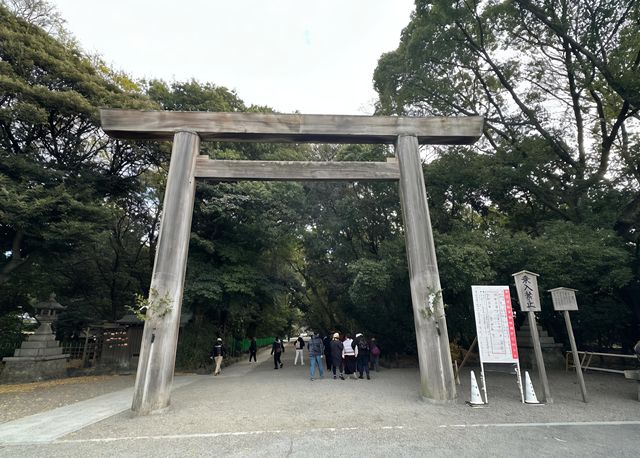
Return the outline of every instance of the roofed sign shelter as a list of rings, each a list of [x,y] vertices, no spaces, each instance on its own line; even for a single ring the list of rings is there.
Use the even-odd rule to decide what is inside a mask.
[[[409,267],[411,293],[419,359],[422,397],[433,402],[446,402],[455,399],[456,392],[449,347],[449,342],[424,180],[419,153],[419,144],[472,144],[482,135],[483,117],[396,117],[246,113],[138,111],[105,109],[100,111],[103,130],[113,137],[124,139],[173,140],[173,144],[151,285],[151,300],[170,301],[171,307],[166,314],[150,310],[145,324],[131,410],[143,415],[166,408],[169,404],[175,361],[179,323],[195,193],[195,178],[235,181],[240,180],[384,180],[399,181]],[[283,143],[370,143],[395,144],[396,162],[302,162],[215,160],[199,155],[200,141],[268,142]]]

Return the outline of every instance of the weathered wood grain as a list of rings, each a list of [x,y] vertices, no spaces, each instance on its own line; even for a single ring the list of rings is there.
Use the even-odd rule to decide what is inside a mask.
[[[550,390],[542,353],[540,340],[534,311],[527,311],[527,317],[530,329],[538,373],[538,374],[543,386],[543,401],[549,404],[554,403],[550,393]]]
[[[380,143],[393,144],[399,135],[414,135],[420,144],[472,144],[482,135],[483,117],[409,117],[281,114],[219,112],[183,112],[100,109],[102,129],[112,137],[128,139],[148,139],[171,140],[177,130],[192,130],[198,133],[203,140],[250,142],[305,143]]]
[[[200,139],[194,132],[177,132],[175,136],[164,198],[163,209],[150,289],[150,303],[170,305],[170,310],[165,314],[153,307],[148,310],[144,328],[133,398],[132,410],[141,416],[166,408],[169,404],[174,371],[182,299],[195,195],[195,162],[199,151]]]
[[[447,402],[455,399],[456,389],[450,353],[448,334],[441,287],[423,174],[420,160],[417,139],[412,136],[399,136],[396,149],[400,172],[400,194],[405,231],[406,248],[409,268],[411,294],[421,378],[421,393],[424,399],[434,402]]]
[[[206,156],[202,156],[197,159],[195,176],[199,178],[215,179],[219,181],[251,180],[272,181],[300,180],[311,181],[329,180],[334,181],[391,181],[398,180],[400,176],[397,162],[308,162],[286,161],[212,160]]]
[[[579,357],[571,322],[569,312],[568,310],[563,310],[563,314],[570,342],[573,358],[575,368],[579,384],[580,385],[583,402],[588,403],[586,387],[584,380],[580,359]]]

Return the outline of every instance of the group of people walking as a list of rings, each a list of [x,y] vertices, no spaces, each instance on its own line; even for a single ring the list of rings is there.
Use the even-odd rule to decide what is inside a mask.
[[[380,349],[375,339],[368,340],[359,332],[352,340],[349,334],[345,334],[342,340],[340,334],[336,332],[330,338],[328,337],[323,341],[317,333],[313,335],[308,345],[310,361],[310,380],[314,380],[316,366],[321,379],[324,375],[324,370],[321,360],[325,356],[327,370],[332,372],[334,379],[340,378],[345,381],[345,377],[363,379],[366,374],[366,379],[370,379],[370,364],[377,372],[379,364]]]
[[[379,365],[380,349],[375,338],[367,340],[362,333],[356,334],[353,340],[348,333],[342,337],[336,332],[331,337],[327,336],[323,340],[316,332],[307,344],[301,336],[294,342],[295,353],[294,366],[299,363],[304,366],[304,348],[307,347],[310,361],[310,380],[314,380],[316,369],[321,379],[324,375],[324,369],[321,358],[325,358],[327,371],[331,371],[334,379],[340,378],[345,381],[345,376],[354,379],[370,378],[370,369],[378,371]],[[221,338],[218,338],[210,355],[215,361],[214,375],[219,375],[221,371],[221,364],[226,352]],[[283,365],[281,357],[285,350],[284,342],[278,336],[272,344],[271,353],[274,363],[274,370],[281,369]],[[252,338],[249,348],[249,362],[256,362],[257,346],[256,338]]]

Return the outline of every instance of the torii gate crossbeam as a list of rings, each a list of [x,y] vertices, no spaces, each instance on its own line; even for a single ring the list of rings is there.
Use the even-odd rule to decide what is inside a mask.
[[[197,177],[224,180],[398,180],[405,227],[412,302],[420,367],[422,398],[435,402],[446,402],[455,399],[456,391],[450,355],[448,335],[426,193],[419,152],[419,144],[472,144],[481,136],[484,120],[480,117],[437,117],[423,118],[325,115],[288,115],[253,113],[167,112],[120,110],[100,110],[103,130],[115,138],[173,140],[173,145],[150,291],[150,302],[165,298],[172,304],[167,314],[160,315],[151,309],[145,322],[131,410],[141,415],[164,409],[169,405],[175,362],[179,322],[195,193],[195,181]],[[216,141],[347,143],[378,143],[395,144],[397,162],[336,163],[244,161],[219,161],[199,156],[200,139]]]

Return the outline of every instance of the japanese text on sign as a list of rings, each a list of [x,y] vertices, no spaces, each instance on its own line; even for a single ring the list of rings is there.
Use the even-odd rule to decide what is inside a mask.
[[[511,300],[508,286],[472,286],[473,299],[479,351],[482,363],[518,363],[518,353]]]
[[[578,310],[578,307],[575,294],[575,290],[568,288],[561,287],[550,290],[552,297],[553,306],[555,311],[574,311]]]
[[[521,311],[530,312],[541,311],[537,279],[538,274],[526,271],[522,271],[518,273],[513,274],[515,281]]]

